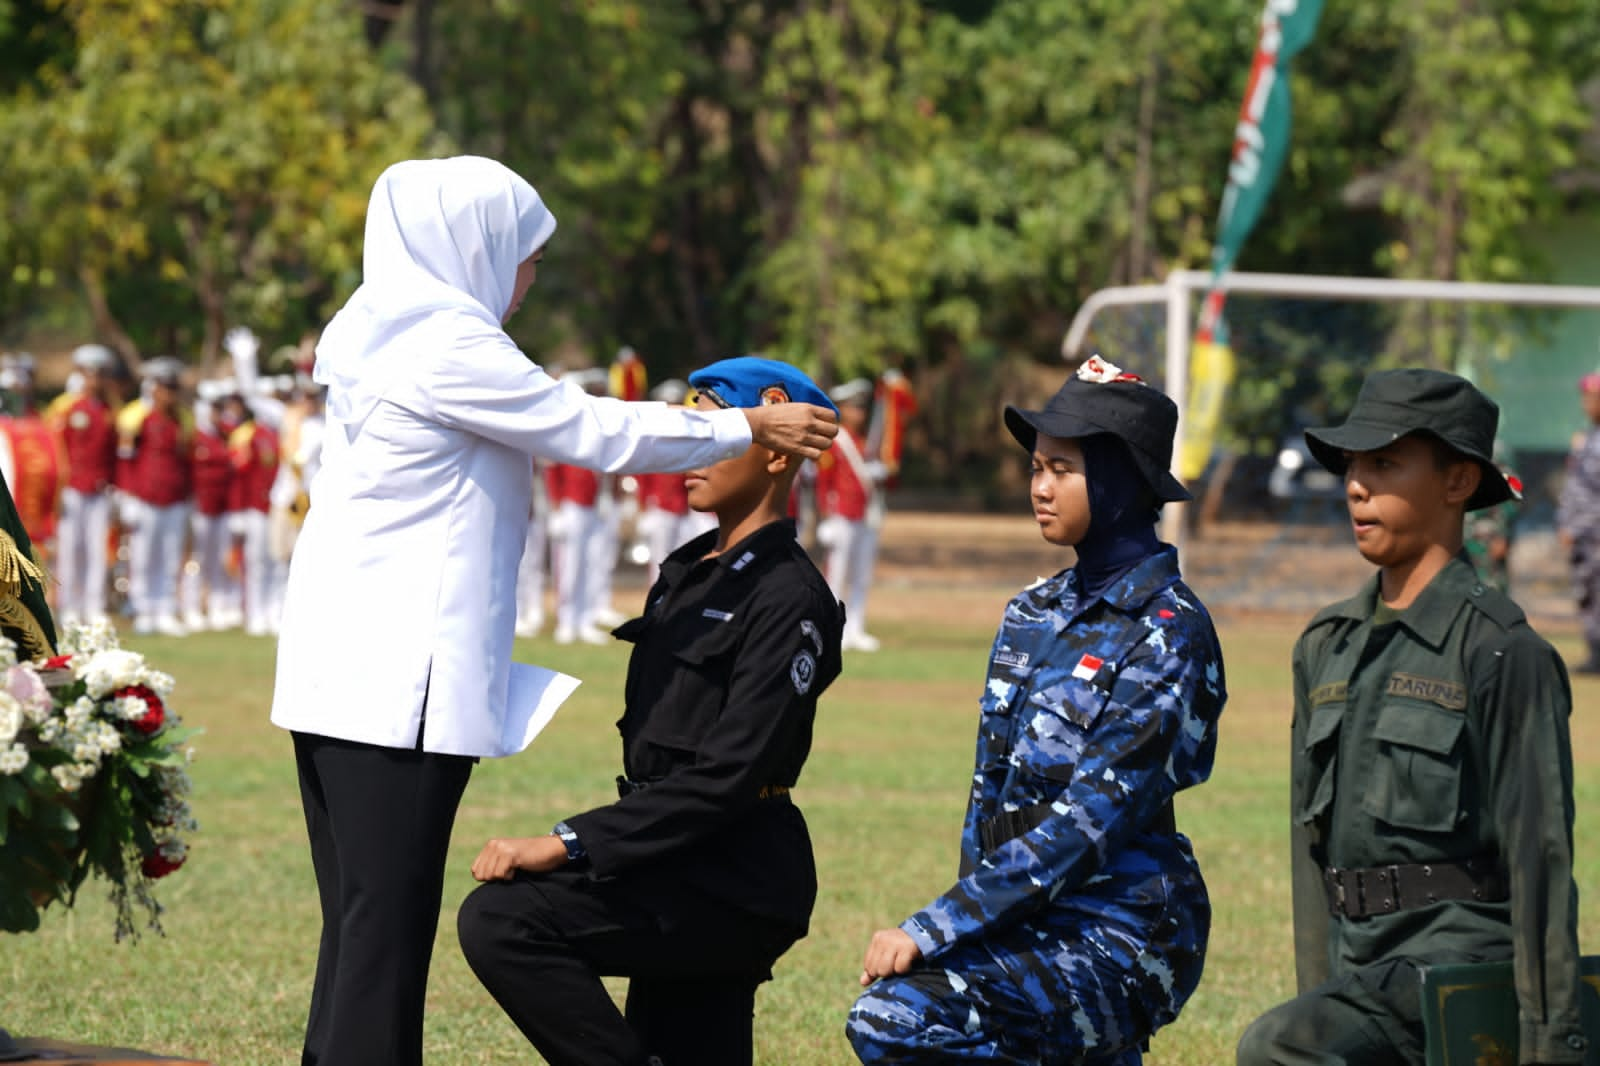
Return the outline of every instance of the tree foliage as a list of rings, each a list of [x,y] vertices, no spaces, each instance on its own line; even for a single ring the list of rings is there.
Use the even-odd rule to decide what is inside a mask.
[[[350,14],[332,0],[69,0],[56,8],[71,28],[74,46],[63,62],[50,62],[0,108],[0,139],[11,146],[0,245],[13,264],[35,264],[76,280],[90,304],[100,333],[131,355],[158,346],[215,358],[226,323],[247,320],[266,333],[295,337],[327,315],[331,299],[348,293],[359,276],[360,240],[367,190],[383,166],[439,142],[421,94],[407,79],[382,69],[369,53]]]
[[[1055,347],[1073,309],[1094,289],[1206,263],[1262,0],[679,0],[421,0],[405,5],[397,32],[362,38],[362,5],[334,0],[0,0],[0,56],[30,56],[0,88],[0,129],[15,151],[0,236],[5,264],[70,277],[132,345],[215,340],[223,322],[242,317],[267,330],[313,328],[357,282],[360,213],[372,178],[389,160],[452,148],[498,157],[531,179],[561,221],[536,298],[513,329],[538,359],[603,363],[621,343],[638,347],[656,377],[754,348],[801,362],[831,381],[900,364],[922,391],[925,475],[983,467],[1001,402],[1029,398],[1058,374]],[[1294,65],[1294,144],[1273,200],[1239,263],[1243,268],[1533,281],[1542,269],[1526,238],[1530,225],[1582,208],[1580,135],[1596,123],[1579,92],[1600,67],[1600,0],[1419,0],[1415,4],[1329,3],[1316,39]],[[1252,340],[1252,390],[1239,410],[1241,436],[1270,437],[1272,416],[1325,386],[1316,336],[1284,320]],[[1406,358],[1455,349],[1461,316],[1432,321],[1423,308],[1393,328],[1375,312],[1349,332]],[[1110,353],[1149,367],[1156,352]]]

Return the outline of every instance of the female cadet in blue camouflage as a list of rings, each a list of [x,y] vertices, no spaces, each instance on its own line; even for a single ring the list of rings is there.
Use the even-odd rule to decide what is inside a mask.
[[[1032,456],[1031,498],[1045,540],[1077,549],[1075,566],[1022,592],[1008,604],[991,656],[980,712],[976,763],[962,837],[960,880],[900,926],[873,935],[861,980],[867,986],[848,1016],[847,1035],[862,1063],[943,1063],[954,1057],[997,1063],[1132,1066],[1151,1033],[1174,1019],[1200,978],[1210,919],[1208,896],[1188,841],[1175,831],[1171,797],[1209,777],[1225,690],[1221,654],[1210,616],[1180,578],[1175,551],[1155,537],[1157,506],[1190,496],[1168,472],[1177,412],[1170,398],[1095,356],[1038,412],[1006,409],[1007,427]]]

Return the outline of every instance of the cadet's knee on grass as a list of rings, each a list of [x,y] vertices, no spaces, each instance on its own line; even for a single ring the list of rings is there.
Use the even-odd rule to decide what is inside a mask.
[[[490,882],[479,886],[469,894],[459,907],[456,922],[458,939],[463,954],[477,971],[481,963],[491,963],[503,954],[520,932],[528,932],[530,914],[526,910],[525,894],[514,892],[512,882]]]

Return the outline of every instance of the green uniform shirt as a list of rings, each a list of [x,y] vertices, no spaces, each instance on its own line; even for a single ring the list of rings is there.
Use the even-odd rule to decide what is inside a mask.
[[[1292,789],[1295,936],[1300,991],[1381,959],[1404,955],[1426,963],[1513,959],[1520,1010],[1522,1061],[1577,1063],[1582,1060],[1576,890],[1572,876],[1573,784],[1569,734],[1570,688],[1563,663],[1510,599],[1480,583],[1466,560],[1457,557],[1400,613],[1381,608],[1376,577],[1357,596],[1323,610],[1309,625],[1295,648]],[[1509,877],[1509,902],[1444,901],[1396,913],[1354,919],[1330,916],[1321,868],[1456,861],[1482,855],[1498,855]]]

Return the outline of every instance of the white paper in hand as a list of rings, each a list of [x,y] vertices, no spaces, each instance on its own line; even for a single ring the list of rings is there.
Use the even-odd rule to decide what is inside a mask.
[[[581,683],[579,679],[548,669],[523,663],[511,663],[504,730],[501,740],[501,752],[511,754],[525,750],[552,719],[556,711],[571,695]]]

